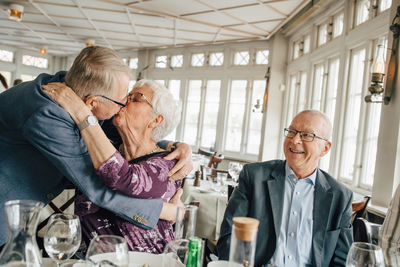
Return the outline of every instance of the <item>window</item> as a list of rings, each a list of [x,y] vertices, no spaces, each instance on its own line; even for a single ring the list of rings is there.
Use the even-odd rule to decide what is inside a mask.
[[[164,80],[154,80],[159,83],[160,83],[160,84],[165,86],[166,85],[166,81]]]
[[[305,36],[304,40],[303,53],[304,54],[309,53],[310,51],[310,35],[306,35],[308,36]]]
[[[341,35],[342,35],[343,31],[344,19],[344,13],[340,13],[336,15],[335,14],[333,21],[333,38],[335,38]]]
[[[312,108],[318,110],[320,110],[322,106],[322,96],[324,88],[324,66],[323,64],[322,64],[315,65],[314,70],[313,94],[312,101]]]
[[[307,73],[305,72],[301,72],[300,77],[300,85],[298,97],[297,113],[305,109],[306,109],[307,100],[306,95],[306,91]]]
[[[234,65],[247,65],[249,64],[250,56],[249,51],[239,51],[241,52],[236,52],[234,56]]]
[[[295,42],[293,48],[293,59],[295,59],[299,58],[301,54],[300,53],[300,42],[298,41],[299,42]]]
[[[268,64],[268,62],[269,50],[260,50],[256,52],[256,64],[259,65],[264,65]]]
[[[246,153],[250,154],[259,155],[261,136],[262,116],[263,114],[256,109],[252,108],[257,104],[262,105],[264,97],[266,82],[265,80],[254,80],[253,83],[252,101],[251,102],[252,112],[250,112],[250,119],[246,145]],[[264,108],[261,105],[260,109]]]
[[[328,41],[328,24],[323,24],[318,27],[318,46],[320,46],[324,44]]]
[[[369,19],[370,0],[357,0],[356,4],[355,13],[355,26],[357,26],[366,21]]]
[[[171,67],[174,68],[181,68],[183,65],[183,55],[173,55],[171,58]]]
[[[181,81],[179,80],[171,80],[170,79],[168,88],[174,97],[175,100],[180,100],[180,95]],[[175,128],[172,132],[162,139],[167,140],[177,140],[177,129]],[[182,117],[181,120],[183,119]]]
[[[191,66],[196,67],[200,67],[204,66],[205,58],[205,57],[204,53],[200,53],[196,54],[193,54],[191,60]]]
[[[380,0],[379,7],[379,12],[382,12],[390,8],[392,4],[392,0]]]
[[[216,143],[217,123],[219,108],[220,89],[221,85],[221,80],[207,80],[207,85],[205,93],[205,101],[203,111],[202,113],[204,114],[203,119],[201,141],[201,146],[211,150],[215,150]]]
[[[48,68],[48,62],[47,58],[37,57],[32,56],[28,55],[23,55],[22,60],[22,64],[24,65],[31,66],[39,68]]]
[[[225,150],[230,151],[237,152],[241,151],[242,130],[244,125],[244,118],[246,103],[246,94],[247,80],[233,80],[231,84],[231,88],[230,92],[228,114],[228,122],[226,132]]]
[[[197,142],[198,126],[200,111],[201,90],[202,84],[202,80],[189,80],[188,95],[186,103],[188,108],[186,109],[186,113],[184,131],[184,136],[183,141],[191,145],[196,145]]]
[[[288,110],[287,114],[286,121],[289,122],[291,121],[295,114],[295,96],[297,88],[297,74],[292,74],[290,77],[289,91],[287,92],[289,93],[288,100]]]
[[[0,61],[11,62],[13,62],[13,59],[14,53],[10,51],[4,50],[0,50]]]
[[[357,137],[359,128],[363,84],[366,52],[365,48],[352,51],[349,74],[346,110],[346,116],[343,136],[342,151],[340,159],[341,168],[340,169],[340,177],[351,182],[356,175],[356,172],[359,167],[356,162]]]
[[[210,66],[222,66],[224,61],[224,54],[222,52],[218,52],[216,53],[211,53],[209,58],[209,62]]]
[[[23,74],[22,73],[21,78],[23,81],[24,82],[33,80],[37,77],[35,76],[25,74]]]
[[[11,82],[11,72],[7,71],[0,71],[0,72],[4,77],[6,80],[8,87],[9,88],[13,86]]]
[[[138,58],[131,58],[129,61],[129,65],[130,69],[137,69],[138,67]]]
[[[161,55],[163,56],[157,56],[156,59],[155,67],[158,68],[166,68],[167,66],[167,56],[165,55]]]

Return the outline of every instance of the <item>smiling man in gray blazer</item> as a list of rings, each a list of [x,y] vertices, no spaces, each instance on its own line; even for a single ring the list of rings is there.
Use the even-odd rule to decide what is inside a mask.
[[[297,114],[289,127],[285,129],[284,153],[287,161],[278,160],[249,164],[244,167],[239,177],[239,185],[234,191],[227,207],[221,229],[217,247],[220,259],[228,259],[233,217],[242,216],[257,218],[260,222],[257,238],[255,261],[255,266],[262,266],[268,264],[275,266],[316,266],[320,267],[329,266],[345,266],[347,254],[353,240],[351,222],[351,214],[352,192],[328,174],[318,168],[319,159],[328,153],[331,147],[330,137],[332,129],[330,121],[323,113],[313,110],[307,110]]]

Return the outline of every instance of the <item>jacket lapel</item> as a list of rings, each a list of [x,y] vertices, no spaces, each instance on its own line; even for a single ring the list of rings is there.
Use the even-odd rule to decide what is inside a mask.
[[[313,230],[312,247],[314,262],[313,266],[322,266],[324,240],[331,207],[332,193],[328,190],[330,190],[330,185],[326,180],[324,175],[318,168],[316,182],[314,190],[314,201],[313,216],[314,220],[313,225]]]
[[[271,176],[267,179],[268,188],[273,216],[276,238],[278,238],[281,225],[283,205],[283,200],[285,184],[285,161],[279,165],[271,172]]]

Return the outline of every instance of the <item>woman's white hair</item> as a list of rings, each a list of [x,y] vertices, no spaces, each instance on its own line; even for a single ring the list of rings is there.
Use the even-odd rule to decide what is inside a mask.
[[[180,101],[175,100],[171,92],[163,85],[155,81],[151,80],[140,80],[134,85],[133,89],[137,88],[148,87],[152,89],[154,93],[152,100],[152,105],[155,113],[163,115],[164,121],[156,127],[153,131],[153,137],[154,141],[158,141],[166,136],[176,128],[180,121],[181,117],[181,105]]]

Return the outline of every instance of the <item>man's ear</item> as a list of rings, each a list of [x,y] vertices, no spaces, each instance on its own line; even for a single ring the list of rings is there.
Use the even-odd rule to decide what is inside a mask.
[[[98,104],[97,97],[93,96],[90,96],[85,99],[84,98],[84,102],[89,108],[91,110],[95,108],[96,108],[97,104]]]
[[[154,129],[155,128],[159,125],[164,121],[164,116],[160,114],[159,114],[150,122],[149,127],[150,127]]]
[[[324,147],[323,150],[322,150],[320,155],[321,157],[324,156],[330,151],[331,147],[331,142],[329,141],[325,141]]]

